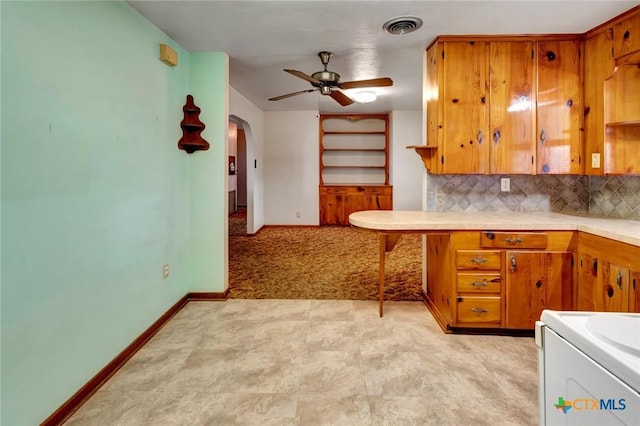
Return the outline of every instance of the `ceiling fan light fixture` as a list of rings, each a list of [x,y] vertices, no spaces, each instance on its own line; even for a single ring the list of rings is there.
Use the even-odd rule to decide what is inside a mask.
[[[374,101],[378,98],[377,97],[376,93],[372,91],[358,91],[360,92],[356,92],[353,96],[356,101],[360,103],[369,103]]]
[[[420,18],[408,16],[391,19],[384,23],[383,26],[384,31],[390,34],[395,35],[403,35],[417,30],[422,26],[423,22]]]

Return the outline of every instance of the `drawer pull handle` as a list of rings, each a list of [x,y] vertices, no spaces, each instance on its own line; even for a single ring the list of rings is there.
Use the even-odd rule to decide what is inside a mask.
[[[488,309],[484,308],[480,308],[472,307],[470,310],[475,313],[484,313],[488,312]]]
[[[471,285],[477,288],[485,287],[488,286],[486,279],[483,279],[483,281],[475,281],[471,283]]]
[[[471,258],[470,261],[471,263],[478,264],[486,263],[488,261],[487,258],[482,257],[480,258]]]
[[[504,240],[509,244],[514,244],[521,243],[523,242],[523,238],[514,238],[508,237]]]

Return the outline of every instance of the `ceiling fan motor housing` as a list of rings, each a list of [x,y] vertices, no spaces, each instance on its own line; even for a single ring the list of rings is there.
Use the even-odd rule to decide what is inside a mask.
[[[334,72],[324,70],[326,71],[320,71],[312,74],[312,78],[313,78],[327,85],[335,87],[339,84],[340,75]]]

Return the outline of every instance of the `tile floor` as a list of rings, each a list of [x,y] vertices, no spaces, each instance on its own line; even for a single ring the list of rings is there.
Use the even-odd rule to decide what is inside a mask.
[[[533,425],[538,423],[536,346],[532,338],[443,334],[422,302],[385,302],[385,316],[379,319],[377,301],[287,300],[260,300],[232,299],[225,302],[191,302],[167,324],[68,421],[66,425],[447,425]]]

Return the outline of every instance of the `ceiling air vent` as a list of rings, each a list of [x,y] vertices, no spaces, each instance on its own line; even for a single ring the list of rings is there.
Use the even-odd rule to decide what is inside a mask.
[[[418,29],[422,26],[423,22],[422,20],[416,17],[398,17],[388,21],[383,25],[383,29],[388,33],[395,35],[400,35],[409,33],[414,31]]]

